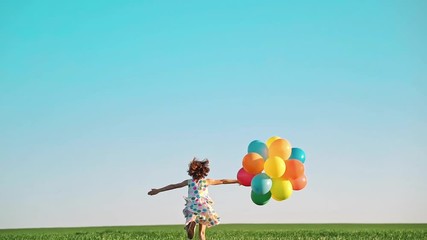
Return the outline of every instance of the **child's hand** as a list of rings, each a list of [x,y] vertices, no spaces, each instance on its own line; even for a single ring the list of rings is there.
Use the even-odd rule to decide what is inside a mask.
[[[150,189],[152,190],[148,192],[148,195],[155,195],[159,193],[158,189]]]

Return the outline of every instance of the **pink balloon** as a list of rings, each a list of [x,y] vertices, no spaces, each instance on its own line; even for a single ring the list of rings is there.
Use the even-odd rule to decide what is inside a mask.
[[[251,186],[251,182],[254,175],[251,174],[247,172],[242,168],[238,171],[237,175],[237,179],[241,185],[246,186]]]

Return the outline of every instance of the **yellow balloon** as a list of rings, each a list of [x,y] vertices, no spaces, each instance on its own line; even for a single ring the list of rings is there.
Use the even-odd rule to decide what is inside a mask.
[[[290,143],[285,139],[278,139],[271,143],[271,144],[269,147],[269,157],[277,156],[280,157],[284,160],[288,160],[291,155],[292,151],[292,148]]]
[[[278,139],[281,139],[281,137],[277,136],[272,136],[274,137],[270,137],[266,142],[267,147],[270,147],[271,143]]]
[[[272,180],[272,186],[270,192],[271,190],[272,198],[275,199],[277,201],[282,201],[287,199],[292,195],[293,191],[292,185],[290,181],[289,180],[285,180],[281,178],[275,178],[273,179]]]
[[[274,178],[278,178],[282,176],[285,172],[286,168],[286,165],[283,159],[279,157],[275,156],[267,159],[267,160],[264,164],[264,168],[265,172],[269,177]]]

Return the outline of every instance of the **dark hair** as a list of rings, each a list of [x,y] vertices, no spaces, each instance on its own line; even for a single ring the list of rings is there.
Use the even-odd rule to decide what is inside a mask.
[[[194,180],[198,180],[203,178],[207,176],[210,170],[209,165],[209,160],[207,159],[200,161],[196,158],[192,158],[194,159],[189,163],[188,175],[192,177]]]

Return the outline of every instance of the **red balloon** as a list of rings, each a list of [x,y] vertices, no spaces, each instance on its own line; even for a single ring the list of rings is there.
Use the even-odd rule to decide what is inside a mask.
[[[290,179],[293,189],[294,190],[298,191],[299,190],[304,189],[307,184],[307,179],[305,175],[302,176],[296,179]]]
[[[246,186],[251,186],[251,184],[252,178],[256,175],[251,174],[247,172],[242,168],[238,171],[237,175],[237,179],[241,185]]]
[[[286,170],[283,176],[282,176],[283,178],[291,180],[292,179],[296,179],[304,175],[304,165],[301,161],[292,159],[290,160],[286,160],[285,162],[286,166]]]

